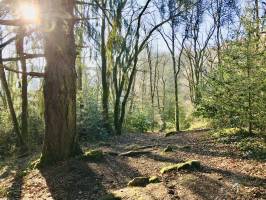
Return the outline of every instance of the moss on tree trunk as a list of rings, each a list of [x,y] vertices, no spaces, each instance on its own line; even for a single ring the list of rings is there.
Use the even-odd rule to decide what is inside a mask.
[[[47,65],[45,73],[44,86],[45,114],[45,136],[41,162],[42,164],[51,163],[69,158],[79,151],[78,143],[78,139],[76,131],[76,76],[75,67],[76,53],[74,35],[74,21],[73,19],[74,1],[72,0],[65,1],[61,0],[49,0],[44,3],[44,12],[49,14],[47,18],[44,18],[44,25],[51,28],[45,32],[45,52]]]

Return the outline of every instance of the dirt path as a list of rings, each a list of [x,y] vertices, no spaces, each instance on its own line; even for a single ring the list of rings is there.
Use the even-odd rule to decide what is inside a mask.
[[[103,160],[96,162],[74,159],[49,168],[41,171],[37,170],[32,171],[26,175],[20,172],[26,160],[22,161],[15,166],[9,167],[2,167],[0,174],[0,188],[6,188],[0,194],[5,199],[67,199],[71,200],[80,199],[100,200],[103,195],[113,193],[125,200],[161,200],[182,199],[186,200],[201,199],[213,200],[232,199],[266,199],[266,163],[261,161],[243,159],[240,152],[231,145],[218,144],[210,138],[206,132],[191,132],[189,133],[181,133],[166,138],[163,134],[130,134],[126,136],[116,138],[106,143],[96,144],[92,147],[99,146],[103,151],[108,153]],[[200,161],[202,166],[201,170],[190,172],[173,172],[162,175],[159,173],[161,168],[170,164],[184,161],[193,159]],[[161,179],[161,183],[150,184],[143,188],[139,187],[127,187],[127,183],[133,178],[139,176],[153,176],[156,175]],[[137,149],[144,146],[148,147],[142,150],[149,151],[150,153],[136,157],[126,157],[118,156],[114,154]],[[175,151],[166,153],[162,150],[169,145],[173,147]]]

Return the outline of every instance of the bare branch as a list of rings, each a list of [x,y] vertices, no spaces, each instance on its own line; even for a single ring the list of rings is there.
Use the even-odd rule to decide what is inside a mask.
[[[33,72],[27,72],[26,75],[34,77],[38,77],[42,78],[45,77],[45,73]],[[15,72],[13,73],[26,74],[18,70],[13,69],[4,65],[3,64],[4,69],[8,71]]]
[[[23,59],[29,59],[40,58],[46,56],[43,54],[24,54],[24,55],[23,57],[9,58],[3,58],[2,61],[5,62],[17,61]]]

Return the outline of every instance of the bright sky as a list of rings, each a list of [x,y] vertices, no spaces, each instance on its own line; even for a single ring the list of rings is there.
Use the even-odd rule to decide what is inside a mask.
[[[23,18],[27,20],[34,20],[39,21],[37,20],[38,16],[38,9],[32,5],[30,4],[19,4],[17,10],[18,8],[18,14]],[[155,33],[153,39],[153,46],[155,47],[159,46],[159,50],[161,53],[168,52],[168,51],[167,47],[165,43],[158,33]],[[201,28],[202,32],[201,31],[201,36],[203,39],[203,41],[207,31],[209,29],[212,21],[210,17],[206,17],[205,22],[202,26]],[[14,46],[15,45],[10,45],[10,47],[5,49],[4,53],[4,57],[16,56],[14,54],[15,51]],[[32,70],[36,70],[36,66],[40,64],[42,64],[45,62],[41,59],[36,59],[29,63],[34,69]],[[88,66],[95,66],[95,62],[91,62],[89,59],[85,59]],[[242,2],[239,4],[243,5],[249,1],[251,0],[239,0]],[[140,4],[144,4],[147,0],[137,0]],[[168,29],[166,24],[164,27],[166,31],[170,29],[169,28]],[[8,30],[4,31],[4,36],[6,32],[10,32],[10,27]],[[159,21],[159,16],[155,17],[155,20]],[[31,46],[28,45],[28,49],[31,49]],[[152,49],[156,49],[158,48],[154,48]],[[0,4],[1,2],[1,0],[0,0]],[[9,53],[12,52],[14,53]]]

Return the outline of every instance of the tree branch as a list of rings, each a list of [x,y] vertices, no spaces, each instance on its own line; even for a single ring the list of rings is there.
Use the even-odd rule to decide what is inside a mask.
[[[23,59],[29,59],[40,58],[46,56],[43,54],[24,54],[24,55],[23,57],[9,58],[3,58],[2,61],[5,62],[17,61]]]
[[[30,72],[24,73],[18,70],[13,69],[8,67],[4,65],[3,64],[4,69],[8,71],[15,72],[13,73],[25,74],[29,76],[36,77],[40,77],[41,78],[45,77],[45,73],[34,72]]]

